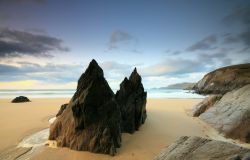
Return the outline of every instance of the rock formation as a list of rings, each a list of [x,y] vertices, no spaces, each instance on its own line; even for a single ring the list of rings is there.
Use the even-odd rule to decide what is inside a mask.
[[[23,96],[20,96],[15,98],[10,102],[15,103],[19,103],[26,102],[30,102],[30,101],[27,97]]]
[[[250,63],[246,64],[244,64],[231,66],[218,69],[207,74],[195,85],[193,89],[198,93],[203,94],[224,94],[229,91],[245,86],[246,84],[250,84]]]
[[[141,82],[141,77],[137,72],[136,67],[127,80],[127,76],[120,85],[120,90],[118,91],[117,92],[115,96],[116,100],[120,107],[122,119],[121,124],[122,132],[132,133],[137,130],[138,130],[140,126],[144,123],[147,115],[146,114],[146,100],[147,94],[144,90],[143,86]]]
[[[61,105],[60,109],[56,115],[56,117],[57,117],[62,114],[65,109],[67,108],[68,104],[68,103]]]
[[[243,148],[233,144],[225,142],[213,140],[197,137],[188,137],[186,136],[179,139],[174,143],[168,147],[162,150],[162,152],[153,159],[156,160],[246,160],[250,158],[249,154],[250,150],[245,148]]]
[[[209,108],[207,111],[200,115],[200,118],[228,137],[241,140],[249,143],[250,141],[250,84],[238,89],[234,90],[225,94],[218,102],[214,104],[214,106]]]
[[[121,139],[121,133],[120,124],[121,119],[120,110],[114,98],[114,94],[108,84],[104,77],[102,68],[100,68],[95,60],[92,60],[85,72],[81,76],[78,82],[77,90],[66,108],[50,127],[50,131],[49,140],[56,140],[58,146],[64,147],[68,147],[75,150],[81,150],[114,155],[116,152],[116,148],[120,147]]]
[[[213,95],[206,99],[202,102],[193,108],[193,116],[197,116],[209,124],[213,127],[218,131],[226,136],[234,139],[238,139],[245,142],[250,142],[250,98],[249,100],[250,92],[250,64],[240,64],[242,65],[237,65],[221,68],[209,73],[195,85],[194,89],[195,89],[197,93],[206,94],[219,94],[217,95]]]
[[[212,95],[206,98],[201,102],[195,106],[193,108],[192,112],[192,116],[197,117],[199,116],[211,107],[217,102],[221,99],[222,95]]]

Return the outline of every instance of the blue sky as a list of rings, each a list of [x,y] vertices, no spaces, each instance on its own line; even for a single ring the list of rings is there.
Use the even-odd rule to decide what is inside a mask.
[[[229,65],[250,62],[250,0],[219,0],[215,1],[207,0],[134,0],[121,1],[117,0],[105,0],[101,1],[89,0],[74,0],[70,1],[62,0],[0,0],[0,87],[5,89],[12,88],[75,88],[77,80],[92,58],[96,59],[103,68],[105,76],[113,89],[117,89],[124,76],[128,76],[135,66],[143,78],[143,82],[146,88],[163,87],[173,83],[198,81],[207,72],[217,68]]]

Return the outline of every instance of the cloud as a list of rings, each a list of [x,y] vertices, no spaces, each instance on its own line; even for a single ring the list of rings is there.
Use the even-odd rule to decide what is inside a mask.
[[[126,51],[137,53],[140,53],[140,51],[138,51],[137,46],[138,42],[137,38],[130,34],[124,31],[118,30],[112,33],[109,39],[108,46],[108,50],[113,50],[120,49]]]
[[[21,56],[26,55],[41,57],[49,57],[53,56],[50,51],[61,51],[65,52],[70,50],[66,47],[62,45],[63,41],[60,39],[46,35],[36,34],[31,33],[23,31],[14,30],[14,29],[5,28],[1,28],[0,31],[0,58],[13,57],[17,57]]]
[[[223,23],[224,23],[227,25],[239,25],[244,27],[245,29],[245,30],[240,32],[240,33],[231,34],[231,36],[230,37],[226,37],[225,41],[230,43],[231,42],[240,42],[240,41],[244,43],[245,46],[248,50],[250,47],[250,5],[248,5],[246,6],[240,7],[238,8],[231,14],[227,16],[223,19]]]
[[[207,70],[206,66],[202,63],[196,60],[184,59],[180,58],[178,59],[167,59],[161,62],[147,67],[141,68],[139,68],[139,69],[143,76],[164,76],[169,75],[167,76],[173,75],[177,76],[178,75],[186,74],[196,72],[200,72],[205,71]]]
[[[213,46],[217,43],[217,36],[215,35],[211,35],[207,37],[206,37],[203,39],[197,42],[186,49],[188,51],[204,50],[213,49],[217,47]]]
[[[83,71],[82,69],[83,67],[79,65],[69,64],[51,64],[49,63],[45,65],[41,65],[33,63],[27,62],[18,62],[18,63],[14,65],[6,64],[0,64],[0,70],[1,74],[0,77],[0,81],[4,81],[27,80],[39,80],[48,82],[64,82],[77,81],[77,78],[79,78],[79,76]]]

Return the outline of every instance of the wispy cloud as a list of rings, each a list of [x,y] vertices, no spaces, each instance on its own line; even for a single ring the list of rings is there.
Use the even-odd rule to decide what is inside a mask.
[[[1,74],[0,77],[0,81],[5,81],[30,80],[41,80],[47,82],[67,82],[76,81],[79,76],[83,71],[83,67],[79,65],[69,64],[51,64],[49,63],[45,65],[40,65],[35,63],[25,62],[19,62],[14,65],[12,64],[0,64],[0,70]]]
[[[192,51],[203,50],[207,50],[216,48],[215,45],[217,42],[217,36],[215,35],[211,35],[207,37],[206,37],[203,39],[195,43],[186,49],[188,51]]]
[[[1,28],[0,31],[0,58],[11,57],[19,57],[23,55],[37,56],[40,57],[49,57],[53,56],[50,51],[57,51],[55,50],[66,52],[70,49],[62,45],[63,41],[60,39],[51,36],[38,34],[22,31],[6,28]]]
[[[108,45],[108,49],[109,51],[114,50],[120,49],[121,50],[137,53],[141,53],[140,52],[137,47],[138,43],[138,39],[132,35],[127,32],[119,30],[113,32],[112,33],[109,39]]]

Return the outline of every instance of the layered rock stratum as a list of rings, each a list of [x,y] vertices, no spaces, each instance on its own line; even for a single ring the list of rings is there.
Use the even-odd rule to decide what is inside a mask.
[[[232,91],[225,94],[218,102],[214,104],[214,106],[209,108],[207,111],[200,115],[200,118],[212,126],[227,137],[229,137],[235,139],[239,139],[245,142],[250,142],[250,84],[240,88]]]
[[[250,150],[245,148],[243,148],[233,144],[225,142],[213,140],[199,137],[193,137],[183,136],[185,137],[180,137],[178,140],[168,147],[164,148],[159,155],[158,155],[153,159],[156,160],[246,160],[250,159]]]
[[[222,68],[220,68],[209,73],[204,76],[193,88],[197,93],[202,94],[224,94],[235,89],[240,88],[246,85],[246,84],[250,84],[250,63],[246,64],[243,64],[230,66]]]
[[[199,116],[202,120],[206,122],[218,131],[227,137],[240,140],[249,143],[250,141],[250,78],[250,64],[240,64],[242,65],[237,65],[221,68],[209,73],[195,85],[194,89],[195,89],[197,93],[207,94],[211,94],[209,98],[204,99],[201,103],[193,107],[193,116]]]

